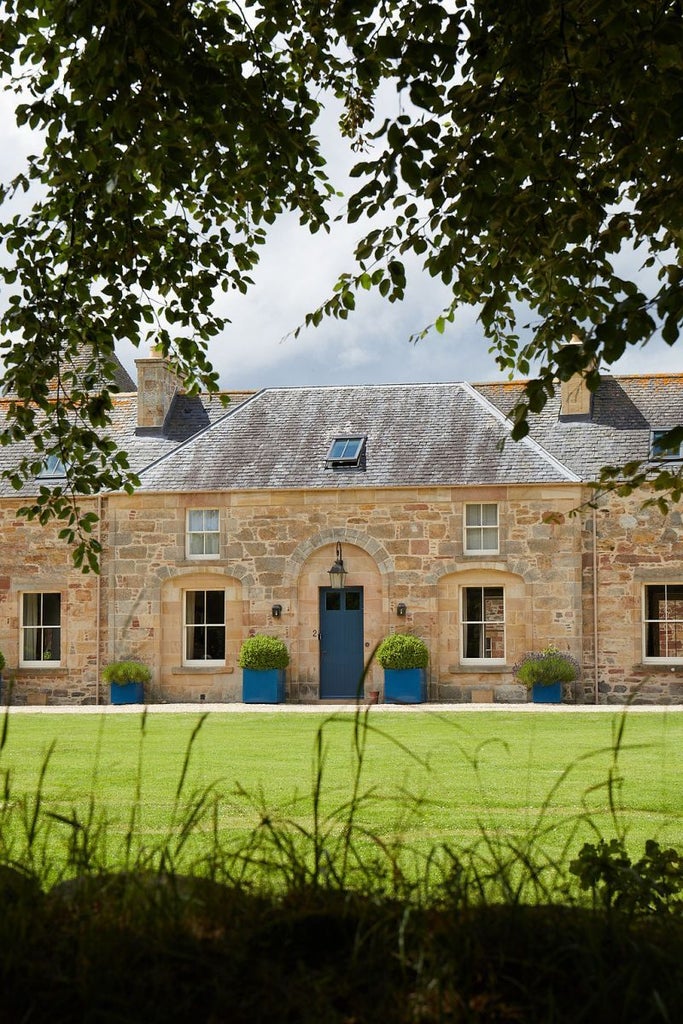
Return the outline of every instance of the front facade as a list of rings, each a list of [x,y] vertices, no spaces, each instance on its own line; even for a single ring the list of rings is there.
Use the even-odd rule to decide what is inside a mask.
[[[284,638],[290,653],[285,696],[288,701],[351,700],[383,687],[382,671],[370,657],[378,641],[393,631],[417,633],[429,646],[428,699],[458,703],[474,701],[518,702],[528,699],[512,668],[526,652],[554,644],[581,662],[581,679],[565,690],[565,700],[592,703],[683,702],[683,527],[679,508],[666,514],[642,506],[643,496],[601,498],[596,509],[587,507],[588,482],[604,463],[647,456],[656,432],[683,422],[683,378],[606,378],[595,397],[565,391],[535,423],[532,438],[514,444],[505,415],[522,385],[434,385],[282,389],[235,395],[227,412],[181,394],[162,360],[140,360],[138,390],[117,397],[117,429],[142,479],[136,495],[109,494],[93,499],[103,546],[101,576],[84,576],[70,568],[70,553],[50,530],[15,518],[20,500],[5,492],[0,508],[3,542],[0,571],[0,644],[14,703],[106,703],[109,695],[100,680],[103,663],[124,658],[141,659],[153,669],[149,701],[229,702],[242,700],[239,648],[246,636],[264,632]],[[329,569],[341,559],[346,573],[344,589],[332,587]]]

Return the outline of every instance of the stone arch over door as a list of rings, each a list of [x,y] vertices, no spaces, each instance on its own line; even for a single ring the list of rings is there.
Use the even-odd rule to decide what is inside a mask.
[[[494,687],[514,682],[511,671],[512,665],[529,647],[533,633],[533,614],[532,587],[521,575],[494,567],[480,566],[463,568],[441,576],[437,585],[439,639],[438,652],[438,685],[441,698],[469,701],[472,687]],[[502,588],[504,593],[504,617],[505,651],[504,661],[487,664],[484,658],[479,665],[468,660],[463,664],[463,620],[462,613],[463,591],[467,588]]]
[[[348,588],[362,588],[363,600],[363,645],[365,662],[384,633],[386,590],[386,557],[380,565],[371,554],[372,543],[365,538],[365,544],[361,546],[341,531],[328,531],[323,541],[317,545],[308,543],[297,549],[300,555],[296,588],[298,615],[298,634],[296,676],[291,682],[293,700],[317,700],[320,694],[320,590],[329,586],[328,570],[336,559],[336,544],[341,541],[343,548],[343,559],[348,573],[347,584]],[[381,671],[374,663],[365,678],[366,689],[380,689]]]
[[[161,584],[160,641],[157,684],[160,699],[179,701],[231,702],[241,700],[241,674],[237,666],[239,650],[244,634],[243,585],[238,578],[208,568],[204,570],[192,569],[169,577]],[[183,665],[184,594],[188,590],[222,590],[225,594],[225,664],[198,668]]]

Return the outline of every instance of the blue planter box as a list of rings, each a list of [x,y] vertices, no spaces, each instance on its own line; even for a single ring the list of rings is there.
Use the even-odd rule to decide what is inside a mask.
[[[388,703],[403,703],[408,704],[425,702],[426,696],[426,669],[384,669],[384,701]]]
[[[285,669],[259,670],[243,669],[243,703],[279,703],[284,701],[285,691]]]
[[[532,702],[537,703],[561,703],[562,697],[562,684],[558,682],[546,685],[534,684],[532,688]]]
[[[133,682],[124,684],[110,683],[110,701],[112,705],[140,704],[144,703],[144,691],[142,683]]]

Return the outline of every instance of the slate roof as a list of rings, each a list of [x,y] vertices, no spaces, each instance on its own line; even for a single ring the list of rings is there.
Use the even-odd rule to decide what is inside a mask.
[[[113,395],[112,425],[108,433],[128,455],[132,470],[137,473],[166,454],[175,450],[179,444],[225,415],[225,408],[217,398],[209,402],[205,397],[191,397],[181,393],[175,396],[165,422],[164,432],[150,436],[137,436],[137,393]],[[36,458],[30,442],[17,442],[8,447],[0,447],[0,471],[13,468],[24,457]],[[36,481],[35,485],[28,483],[19,491],[15,490],[9,481],[0,476],[0,497],[22,496],[37,493],[40,485],[50,486],[60,481],[45,479]],[[4,423],[8,402],[6,398],[0,401],[0,430]]]
[[[578,421],[564,420],[560,417],[560,385],[542,412],[529,418],[531,436],[565,465],[586,480],[596,479],[604,465],[620,465],[631,460],[647,460],[649,456],[651,431],[683,425],[683,374],[658,374],[650,375],[604,376],[593,399],[591,420]],[[507,414],[521,396],[525,381],[476,385],[477,391]]]
[[[112,436],[128,453],[133,470],[141,476],[142,491],[234,490],[245,489],[449,486],[593,480],[603,465],[648,458],[652,430],[683,425],[683,375],[661,375],[604,377],[594,397],[590,421],[563,420],[560,416],[560,391],[549,401],[541,414],[530,417],[531,438],[519,443],[511,441],[505,416],[520,398],[525,381],[470,385],[462,383],[328,387],[272,388],[254,394],[232,393],[233,403],[226,409],[219,400],[176,394],[160,434],[137,435],[137,393],[115,394]],[[365,470],[325,468],[325,459],[335,436],[366,435]],[[0,448],[0,470],[12,468],[24,454],[32,454],[27,443]],[[17,496],[8,481],[0,479],[0,496]],[[24,487],[24,494],[36,492],[39,484]],[[0,399],[0,422],[8,403]]]
[[[98,387],[102,385],[122,393],[134,392],[137,386],[115,353],[108,355],[102,355],[97,361],[97,368],[94,375],[95,382]],[[94,357],[91,350],[68,357],[65,361],[71,371],[75,371],[81,381],[85,376],[86,371]],[[58,382],[55,377],[50,383],[49,391],[52,396],[57,396]],[[113,367],[113,373],[111,377],[104,374],[102,367],[106,363]],[[12,397],[12,392],[8,390],[2,393],[7,397]]]
[[[145,470],[141,477],[143,491],[242,490],[257,489],[452,486],[474,484],[505,484],[535,482],[569,482],[578,478],[530,439],[515,445],[509,438],[509,426],[497,408],[466,383],[441,384],[279,388],[261,391],[184,445]],[[325,468],[326,455],[335,436],[366,435],[365,470]]]

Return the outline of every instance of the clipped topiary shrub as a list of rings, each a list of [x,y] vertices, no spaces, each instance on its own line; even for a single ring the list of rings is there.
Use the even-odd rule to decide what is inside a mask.
[[[289,655],[285,643],[279,638],[261,634],[257,634],[243,641],[238,658],[238,664],[240,668],[258,671],[263,671],[286,668],[289,663]]]
[[[379,663],[384,669],[421,669],[427,667],[429,656],[428,648],[422,639],[412,634],[397,634],[388,635],[383,639],[377,649],[376,656]]]
[[[5,668],[6,662],[4,655],[0,650],[0,674],[4,668]]]

